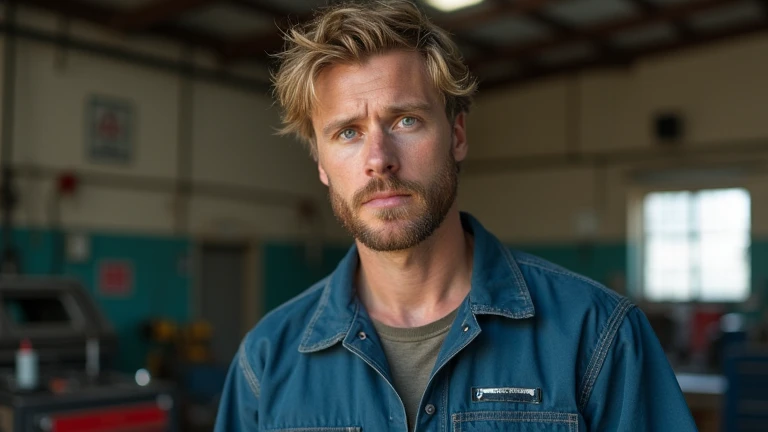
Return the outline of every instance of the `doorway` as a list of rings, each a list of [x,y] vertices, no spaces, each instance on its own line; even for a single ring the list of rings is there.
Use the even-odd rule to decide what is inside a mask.
[[[199,317],[209,323],[213,329],[213,334],[211,342],[211,349],[215,362],[220,365],[227,365],[231,362],[239,347],[241,340],[245,333],[242,325],[243,321],[243,301],[246,284],[248,248],[247,244],[229,243],[203,243],[200,252]]]

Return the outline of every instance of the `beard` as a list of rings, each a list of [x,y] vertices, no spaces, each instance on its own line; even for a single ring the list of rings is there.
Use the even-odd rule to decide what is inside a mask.
[[[369,248],[375,251],[396,251],[412,248],[430,237],[442,223],[456,199],[458,188],[458,165],[450,152],[441,163],[437,174],[426,184],[401,179],[395,176],[383,178],[374,178],[354,194],[349,203],[334,188],[329,178],[329,198],[336,218],[353,237]],[[377,209],[374,214],[375,218],[385,223],[383,228],[375,228],[363,221],[359,213],[364,203],[368,201],[374,193],[391,192],[410,195],[405,205],[392,208]]]

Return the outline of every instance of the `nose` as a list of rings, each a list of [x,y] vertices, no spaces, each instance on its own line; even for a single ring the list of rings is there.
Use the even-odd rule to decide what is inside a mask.
[[[383,130],[377,130],[368,132],[365,144],[366,151],[365,156],[365,167],[366,175],[370,177],[386,177],[396,174],[399,169],[399,160],[397,152],[397,147],[391,138]]]

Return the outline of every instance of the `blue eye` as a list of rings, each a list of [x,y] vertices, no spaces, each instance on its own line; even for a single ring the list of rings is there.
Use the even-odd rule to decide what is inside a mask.
[[[348,140],[352,139],[356,137],[357,133],[355,130],[351,129],[346,129],[342,131],[340,135],[342,139]]]
[[[405,117],[401,120],[401,124],[405,127],[410,127],[416,124],[416,118],[412,117]]]

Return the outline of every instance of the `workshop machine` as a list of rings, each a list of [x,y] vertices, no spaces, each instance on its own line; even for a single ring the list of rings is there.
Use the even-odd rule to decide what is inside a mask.
[[[109,364],[117,354],[117,341],[114,331],[89,294],[74,280],[14,276],[0,278],[0,432],[178,432],[176,397],[172,385],[153,381],[145,370],[132,375],[123,374],[110,370]],[[39,377],[37,385],[29,389],[20,389],[16,379],[16,354],[23,339],[30,341],[39,358]]]

